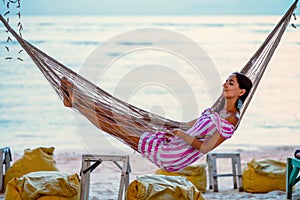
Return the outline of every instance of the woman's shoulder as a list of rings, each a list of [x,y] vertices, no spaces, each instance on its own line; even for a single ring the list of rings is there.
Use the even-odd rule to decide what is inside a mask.
[[[207,108],[202,111],[201,116],[204,115],[208,115],[213,113],[215,111],[211,108]]]
[[[225,119],[231,124],[234,126],[237,124],[240,119],[240,115],[239,112],[234,113],[232,112],[228,112],[228,114]]]
[[[221,118],[225,120],[229,123],[233,125],[234,127],[237,124],[240,118],[239,112],[233,112],[225,110],[222,110],[218,112],[214,112],[217,113],[220,117]]]
[[[201,116],[206,116],[215,115],[215,114],[219,115],[219,117],[225,120],[234,126],[237,124],[240,119],[240,115],[239,112],[232,112],[224,110],[222,110],[218,112],[216,111],[212,108],[207,108],[202,112]]]

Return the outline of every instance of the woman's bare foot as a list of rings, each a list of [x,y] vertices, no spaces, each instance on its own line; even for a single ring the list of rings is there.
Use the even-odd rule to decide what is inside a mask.
[[[69,80],[66,79],[68,78],[63,77],[61,80],[61,89],[63,93],[63,102],[66,107],[72,107],[73,102],[72,98],[73,94],[73,90],[74,86]]]

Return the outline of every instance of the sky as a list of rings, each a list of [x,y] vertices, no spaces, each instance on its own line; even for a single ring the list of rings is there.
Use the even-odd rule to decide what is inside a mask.
[[[21,9],[23,15],[279,15],[283,14],[294,1],[292,0],[27,0],[29,1],[21,0]]]

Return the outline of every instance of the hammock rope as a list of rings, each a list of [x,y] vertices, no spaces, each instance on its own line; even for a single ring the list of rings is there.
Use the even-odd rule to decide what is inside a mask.
[[[84,115],[95,125],[99,128],[113,135],[122,142],[131,146],[131,142],[133,135],[128,135],[124,134],[119,138],[120,132],[129,130],[139,136],[146,131],[155,132],[155,131],[178,128],[185,130],[189,128],[188,123],[174,121],[149,112],[116,98],[80,75],[70,69],[28,42],[17,34],[10,26],[4,18],[0,14],[0,19],[10,33],[15,37],[18,42],[31,58],[43,74],[60,98],[63,99],[64,92],[61,88],[61,79],[66,78],[76,86],[73,90],[73,95],[76,102],[72,108],[76,111]],[[235,128],[237,128],[248,107],[251,100],[265,71],[267,66],[273,55],[289,23],[297,4],[298,0],[296,0],[291,6],[266,39],[246,64],[240,71],[252,80],[253,86],[251,91],[248,97],[245,101],[240,111],[241,117]],[[223,108],[225,101],[224,97],[221,95],[211,108],[218,112]],[[101,111],[96,109],[101,106]],[[107,127],[114,127],[109,129]]]
[[[265,40],[251,58],[246,64],[240,71],[243,74],[250,78],[253,84],[253,86],[251,90],[240,111],[241,117],[235,128],[237,128],[239,125],[243,116],[244,116],[245,112],[249,105],[265,71],[281,39],[284,32],[289,23],[292,16],[295,16],[294,11],[296,9],[298,0],[296,0],[287,11],[285,14],[270,33]],[[225,100],[222,95],[221,95],[214,105],[212,107],[217,111],[222,109],[225,102]]]

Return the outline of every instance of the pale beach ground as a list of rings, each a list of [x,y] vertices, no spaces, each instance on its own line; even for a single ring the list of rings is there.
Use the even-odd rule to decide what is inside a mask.
[[[111,162],[103,162],[97,169],[92,172],[90,186],[90,199],[97,200],[117,200],[120,177],[120,170]],[[232,178],[230,177],[218,178],[219,188],[219,192],[214,192],[211,190],[207,190],[203,195],[206,200],[222,199],[227,200],[229,199],[234,200],[245,199],[260,200],[258,199],[279,200],[286,199],[286,195],[285,191],[274,191],[262,194],[255,194],[244,192],[239,192],[233,188]],[[279,146],[275,147],[263,147],[256,150],[239,150],[236,152],[240,152],[241,156],[242,169],[244,169],[248,161],[254,158],[258,160],[265,159],[271,159],[286,162],[286,157],[292,157],[294,150],[298,147],[292,146]],[[55,160],[60,171],[70,174],[75,173],[79,174],[81,166],[81,155],[78,153],[63,153],[58,151],[54,156]],[[132,172],[130,175],[130,182],[134,180],[137,176],[141,176],[145,174],[153,174],[157,168],[151,163],[144,158],[141,157],[139,153],[129,155]],[[295,191],[293,193],[293,199],[295,200],[300,199],[300,185],[298,184]],[[224,162],[224,165],[219,168],[224,172],[229,172],[231,169],[230,163]],[[13,155],[14,161],[22,155],[16,154]],[[197,163],[205,163],[205,157]]]

